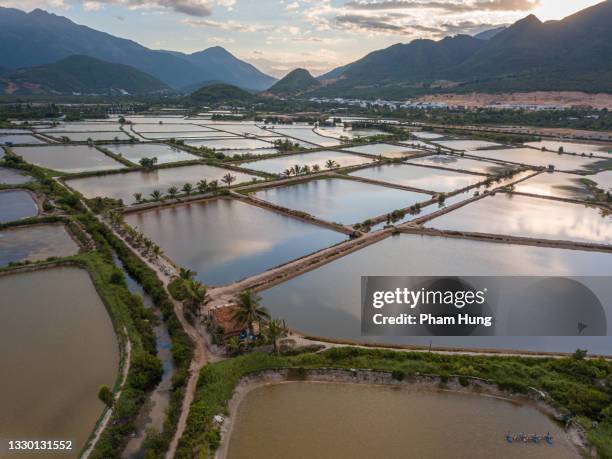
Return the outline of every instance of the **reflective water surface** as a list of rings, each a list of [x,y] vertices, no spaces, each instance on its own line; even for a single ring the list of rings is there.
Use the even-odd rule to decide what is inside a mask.
[[[267,189],[254,193],[256,197],[284,207],[305,212],[324,220],[346,224],[361,222],[368,218],[375,217],[391,212],[396,209],[405,208],[417,203],[429,200],[431,196],[426,194],[402,190],[344,179],[321,179],[313,180],[293,185]]]
[[[29,147],[18,147],[13,149],[14,153],[23,157],[25,161],[29,162],[42,167],[68,173],[72,173],[105,170],[112,170],[124,168],[125,166],[106,155],[97,149],[86,145],[55,145],[51,146]]]
[[[499,234],[536,238],[608,244],[612,243],[612,215],[602,216],[602,210],[579,204],[501,193],[484,198],[429,221],[426,226],[438,229]]]
[[[501,146],[501,145],[497,143],[479,140],[445,140],[441,141],[435,141],[434,143],[451,149],[458,150],[470,151]]]
[[[490,174],[494,175],[502,173],[506,171],[514,169],[518,166],[485,161],[459,157],[454,155],[431,155],[424,157],[406,160],[412,164],[416,164],[443,167],[448,168],[473,172],[475,173]]]
[[[531,178],[516,185],[514,189],[518,192],[565,198],[582,200],[591,198],[592,196],[584,182],[586,180],[595,182],[598,188],[606,190],[612,189],[612,171],[605,171],[597,174],[584,176],[583,175],[560,173],[543,173]]]
[[[38,207],[29,192],[21,190],[11,190],[7,191],[0,191],[0,223],[4,223],[25,218],[36,216],[38,213]]]
[[[557,152],[561,147],[567,153],[587,154],[594,153],[592,154],[612,153],[612,145],[608,144],[590,144],[569,142],[545,140],[538,142],[531,142],[524,144],[526,145],[541,149],[543,147],[550,151]]]
[[[0,230],[0,266],[12,262],[29,260],[30,261],[37,261],[44,260],[50,257],[63,257],[76,254],[79,250],[79,246],[72,238],[63,224],[41,224]]]
[[[307,382],[291,382],[261,386],[249,392],[239,406],[229,443],[228,458],[270,458],[274,457],[311,458],[399,458],[412,457],[437,459],[447,457],[488,459],[493,456],[500,459],[545,458],[571,458],[577,456],[561,428],[533,406],[474,394],[455,393],[441,390],[350,384]],[[549,431],[554,438],[552,446],[541,444],[508,444],[504,436],[507,431],[538,433],[545,436]]]
[[[45,142],[41,140],[34,136],[25,134],[26,135],[0,135],[0,145],[5,144],[3,145],[8,145],[13,144],[11,145],[30,144],[44,144]]]
[[[302,167],[306,165],[311,167],[317,164],[322,172],[327,169],[325,165],[327,161],[332,160],[342,167],[368,163],[373,161],[371,158],[333,151],[319,151],[319,152],[299,154],[273,158],[250,162],[242,163],[241,167],[258,171],[266,172],[274,174],[280,174],[296,165]]]
[[[162,164],[180,161],[187,161],[200,159],[198,157],[177,148],[163,144],[147,143],[145,144],[119,144],[103,145],[104,148],[109,150],[114,153],[121,155],[128,160],[136,164],[143,158],[157,158],[157,164]]]
[[[0,167],[0,183],[12,185],[21,184],[31,181],[33,178],[29,176],[22,174],[19,170],[2,167]]]
[[[123,200],[124,204],[130,204],[135,202],[134,193],[142,193],[145,199],[150,199],[150,193],[157,189],[164,195],[170,187],[175,186],[180,189],[185,183],[190,183],[194,188],[200,180],[218,180],[221,187],[221,178],[229,173],[236,178],[234,184],[251,181],[255,176],[231,171],[217,167],[205,165],[193,165],[170,168],[165,168],[148,171],[137,171],[118,174],[72,179],[67,181],[68,185],[82,193],[88,198],[103,196]]]
[[[487,177],[477,175],[426,167],[422,167],[404,164],[390,164],[363,169],[348,175],[374,180],[412,187],[424,190],[439,192],[446,192],[458,190],[478,183],[484,181]]]
[[[0,277],[0,346],[5,352],[0,352],[0,366],[2,370],[2,389],[0,393],[0,430],[3,438],[45,439],[72,440],[74,444],[72,458],[83,447],[98,418],[102,414],[103,405],[97,398],[98,389],[103,383],[113,388],[119,362],[119,351],[111,320],[86,271],[69,266]]]
[[[410,344],[474,348],[572,352],[579,347],[597,353],[612,355],[609,337],[452,337],[427,338],[407,337],[361,337],[361,276],[555,276],[612,276],[612,256],[608,253],[589,252],[484,242],[463,239],[401,234],[379,242],[262,292],[263,303],[274,317],[285,319],[288,325],[309,335],[381,343]],[[608,329],[612,328],[612,313],[608,312]]]
[[[416,151],[408,147],[385,144],[369,144],[371,145],[366,145],[348,148],[345,150],[352,152],[373,155],[377,156],[380,155],[387,158],[395,158],[410,155]]]
[[[127,223],[137,228],[160,245],[166,254],[179,265],[196,271],[198,279],[206,284],[225,284],[266,270],[345,240],[345,235],[289,217],[235,200],[219,199],[210,201],[198,202],[157,210],[127,214],[125,218]]]

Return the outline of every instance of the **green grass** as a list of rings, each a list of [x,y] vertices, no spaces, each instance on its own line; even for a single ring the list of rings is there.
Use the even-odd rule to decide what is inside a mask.
[[[268,369],[291,368],[315,368],[368,369],[390,372],[399,380],[422,374],[438,375],[445,379],[451,376],[483,378],[494,382],[500,389],[515,393],[527,393],[529,386],[545,391],[552,397],[554,405],[562,412],[599,422],[596,427],[589,427],[589,437],[602,457],[612,457],[612,447],[608,433],[612,427],[612,421],[606,415],[605,409],[612,404],[612,363],[603,359],[580,360],[569,357],[561,359],[514,357],[447,355],[413,352],[404,352],[346,347],[333,349],[317,354],[308,353],[295,356],[275,356],[258,353],[243,356],[204,367],[201,372],[196,397],[191,409],[186,430],[179,445],[176,458],[208,457],[218,444],[218,432],[212,421],[214,414],[227,413],[227,404],[236,385],[243,376]]]

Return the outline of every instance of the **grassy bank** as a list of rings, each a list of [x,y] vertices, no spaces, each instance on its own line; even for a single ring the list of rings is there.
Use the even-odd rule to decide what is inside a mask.
[[[213,416],[220,413],[227,413],[227,404],[239,380],[248,374],[264,370],[284,368],[294,368],[297,375],[300,368],[311,369],[317,368],[366,369],[391,372],[396,379],[408,379],[419,374],[438,375],[443,381],[452,375],[483,378],[494,382],[502,390],[512,393],[527,393],[530,387],[546,392],[557,409],[571,416],[577,416],[588,432],[589,439],[596,447],[601,458],[612,458],[612,438],[609,434],[612,429],[612,363],[603,359],[583,360],[580,356],[560,359],[451,355],[414,352],[403,352],[346,347],[332,349],[318,354],[308,353],[292,356],[276,356],[257,353],[206,366],[201,371],[196,397],[190,411],[187,428],[177,450],[177,458],[203,458],[212,457],[212,453],[219,445],[219,432],[213,421]]]

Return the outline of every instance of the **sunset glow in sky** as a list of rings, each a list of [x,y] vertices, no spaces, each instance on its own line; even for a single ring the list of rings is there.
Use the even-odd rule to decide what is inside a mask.
[[[371,51],[418,38],[440,39],[445,36],[461,33],[473,34],[504,24],[508,24],[532,13],[544,21],[559,19],[599,2],[594,0],[301,0],[5,0],[0,0],[0,6],[19,8],[28,11],[37,7],[67,17],[75,22],[121,37],[131,39],[151,48],[192,52],[219,45],[271,75],[281,76],[296,67],[306,67],[316,75],[359,58]]]

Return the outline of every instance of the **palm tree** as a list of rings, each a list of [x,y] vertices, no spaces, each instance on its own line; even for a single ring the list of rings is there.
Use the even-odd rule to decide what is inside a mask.
[[[176,197],[176,196],[178,193],[178,189],[176,186],[172,186],[167,190],[167,194],[172,198]]]
[[[292,175],[292,169],[287,169],[284,171],[284,175],[288,177]]]
[[[304,165],[302,169],[302,172],[305,174],[309,174],[311,171],[311,169],[309,165]]]
[[[199,192],[204,193],[208,188],[208,184],[206,179],[202,179],[204,180],[200,180],[196,185],[197,188]]]
[[[248,328],[252,336],[253,334],[253,323],[269,319],[270,315],[267,309],[259,304],[261,297],[249,290],[246,290],[238,294],[237,303],[238,308],[235,311],[232,318],[239,324]]]
[[[320,171],[320,166],[317,164],[316,164],[312,166],[312,171],[315,173]]]
[[[230,187],[232,182],[234,182],[236,179],[237,178],[230,173],[228,173],[222,178],[222,182],[226,183],[228,187]]]
[[[187,280],[191,280],[196,274],[197,273],[189,269],[181,267],[179,273],[179,275],[180,279]]]
[[[234,336],[230,338],[229,338],[226,343],[226,348],[230,355],[237,355],[241,353],[242,349],[242,343],[238,337]]]
[[[161,200],[162,196],[162,195],[159,190],[155,190],[149,195],[151,196],[153,200],[157,202]]]
[[[299,165],[297,164],[293,166],[294,174],[296,175],[300,175],[303,171],[302,167]]]
[[[273,352],[278,355],[278,339],[285,335],[286,329],[283,323],[279,319],[274,319],[269,322],[266,332],[266,337],[273,345]]]
[[[216,180],[212,180],[209,184],[209,188],[212,192],[213,191],[217,190],[218,186],[218,181]]]
[[[325,167],[330,170],[335,168],[337,167],[337,163],[333,160],[329,159],[331,160],[327,160],[325,164]]]
[[[189,183],[187,183],[183,185],[182,190],[187,196],[189,196],[193,190],[193,186]]]
[[[134,193],[133,196],[137,203],[141,203],[143,198],[143,197],[142,193],[138,192],[136,193]]]
[[[190,313],[195,316],[199,315],[200,309],[200,305],[206,300],[206,296],[207,290],[206,286],[197,281],[190,279],[184,283],[184,291],[186,295],[185,303]]]

